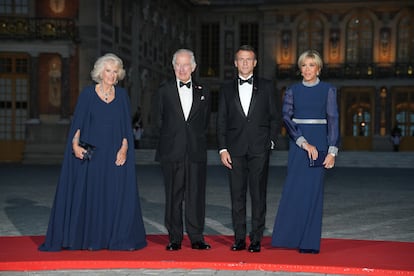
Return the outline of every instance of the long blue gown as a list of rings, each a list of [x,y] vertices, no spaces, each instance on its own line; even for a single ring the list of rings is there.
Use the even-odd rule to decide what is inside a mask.
[[[272,235],[272,246],[277,247],[319,250],[321,237],[323,205],[324,181],[325,169],[321,167],[309,167],[308,153],[296,144],[296,140],[302,136],[311,144],[315,146],[320,150],[327,151],[330,146],[337,147],[339,134],[338,127],[338,113],[335,87],[320,81],[316,86],[308,87],[301,83],[296,84],[286,90],[283,107],[283,120],[290,136],[287,174],[282,193]],[[326,119],[328,124],[296,124],[293,119]]]
[[[38,249],[42,251],[59,251],[63,249],[75,250],[80,249],[96,250],[100,249],[119,250],[133,250],[143,248],[147,245],[139,198],[135,168],[134,148],[128,96],[125,89],[116,87],[115,98],[112,102],[106,103],[100,99],[94,90],[94,86],[89,86],[80,94],[69,133],[64,158],[51,213],[45,241]],[[80,129],[80,140],[96,146],[90,161],[77,159],[72,152],[72,138],[77,129]],[[123,166],[116,166],[115,162],[117,152],[120,148],[124,136],[128,141],[127,161]]]

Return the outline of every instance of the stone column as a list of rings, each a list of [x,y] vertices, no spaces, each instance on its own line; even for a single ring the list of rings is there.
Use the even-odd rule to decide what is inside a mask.
[[[31,57],[30,70],[30,88],[29,109],[29,118],[27,123],[37,124],[40,123],[38,105],[39,107],[38,92],[38,69],[39,59],[37,55]]]
[[[71,120],[69,118],[70,102],[70,83],[69,79],[70,73],[70,58],[68,57],[64,57],[62,58],[61,91],[61,99],[60,122],[63,123],[67,123]]]

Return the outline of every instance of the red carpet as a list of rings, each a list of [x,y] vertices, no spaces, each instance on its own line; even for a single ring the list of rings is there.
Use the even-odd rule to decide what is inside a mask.
[[[270,237],[266,237],[263,242],[262,253],[250,253],[246,251],[232,252],[228,249],[234,239],[229,236],[207,236],[206,241],[212,245],[212,249],[207,251],[198,251],[190,249],[188,238],[184,241],[182,250],[175,252],[169,252],[164,249],[169,237],[165,235],[148,235],[148,247],[141,250],[130,252],[100,250],[102,251],[78,251],[40,252],[36,249],[45,237],[38,236],[0,237],[0,271],[62,270],[77,269],[138,269],[142,268],[153,269],[202,269],[225,270],[251,270],[274,271],[303,272],[335,274],[390,275],[414,275],[414,243],[402,242],[355,240],[335,239],[322,239],[321,254],[314,255],[308,254],[300,254],[295,250],[284,250],[270,247]]]

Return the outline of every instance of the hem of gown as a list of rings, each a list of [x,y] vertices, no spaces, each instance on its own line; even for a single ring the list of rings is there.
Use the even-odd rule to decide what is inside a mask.
[[[319,251],[321,249],[319,248],[305,248],[298,246],[287,245],[283,245],[279,244],[271,243],[271,246],[275,248],[285,249],[300,250],[300,249],[311,250]]]

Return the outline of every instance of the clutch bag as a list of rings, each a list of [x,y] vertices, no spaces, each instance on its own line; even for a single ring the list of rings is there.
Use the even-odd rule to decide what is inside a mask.
[[[324,166],[323,163],[327,154],[327,152],[325,151],[318,151],[318,158],[315,160],[314,160],[311,158],[309,158],[309,166],[312,167],[320,167]]]
[[[93,153],[96,147],[90,144],[80,140],[79,142],[79,146],[86,150],[83,154],[83,160],[91,160]]]

